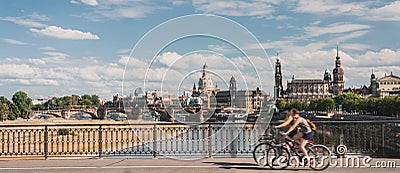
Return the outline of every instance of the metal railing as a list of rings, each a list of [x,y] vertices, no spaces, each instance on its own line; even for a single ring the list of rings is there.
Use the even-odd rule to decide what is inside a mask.
[[[250,157],[253,149],[258,140],[259,135],[263,134],[268,124],[261,124],[247,123],[243,124],[233,123],[205,123],[194,125],[178,123],[148,123],[146,124],[80,124],[60,125],[56,124],[46,125],[0,125],[0,158],[15,157],[50,157],[76,156],[99,157],[118,157],[122,156],[137,157]],[[323,144],[334,150],[337,145],[344,144],[349,148],[349,152],[368,154],[385,157],[400,157],[400,120],[390,121],[316,121],[318,128],[313,139],[315,143]],[[270,124],[277,124],[276,121]]]

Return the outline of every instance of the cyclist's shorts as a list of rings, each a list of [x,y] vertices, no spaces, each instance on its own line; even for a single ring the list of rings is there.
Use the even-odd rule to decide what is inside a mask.
[[[307,134],[303,134],[302,138],[307,139],[305,140],[310,140],[313,136],[314,135],[314,131],[311,131],[311,132]]]

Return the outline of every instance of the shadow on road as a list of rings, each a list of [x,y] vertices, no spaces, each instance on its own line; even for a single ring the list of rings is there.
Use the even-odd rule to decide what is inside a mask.
[[[247,170],[271,170],[278,171],[280,170],[272,169],[268,166],[266,167],[261,167],[256,164],[252,163],[234,162],[214,162],[208,161],[206,162],[202,162],[205,163],[212,164],[221,166],[219,167],[225,169],[230,169]],[[291,171],[309,170],[306,168],[287,168],[282,170],[288,171],[292,170]]]

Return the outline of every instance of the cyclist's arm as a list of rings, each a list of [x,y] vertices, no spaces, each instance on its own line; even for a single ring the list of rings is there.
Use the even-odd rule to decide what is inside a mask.
[[[289,124],[292,120],[293,118],[290,116],[288,116],[287,120],[283,123],[277,126],[274,127],[278,129],[280,128],[285,127],[288,125],[289,125]]]
[[[288,134],[296,128],[301,121],[301,118],[298,118],[291,127],[287,130],[286,134]]]

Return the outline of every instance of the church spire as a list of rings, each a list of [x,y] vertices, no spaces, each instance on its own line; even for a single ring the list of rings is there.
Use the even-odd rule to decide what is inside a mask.
[[[371,80],[375,79],[376,78],[374,72],[374,66],[372,69],[371,76]]]
[[[337,49],[336,47],[337,54],[336,59],[340,59],[339,54],[339,47],[338,49],[339,42],[337,40]]]
[[[277,57],[276,61],[279,62],[280,60],[279,53],[278,51],[276,55]]]
[[[201,76],[205,77],[207,75],[206,72],[208,68],[207,64],[205,63],[204,62],[203,69],[203,75]]]

